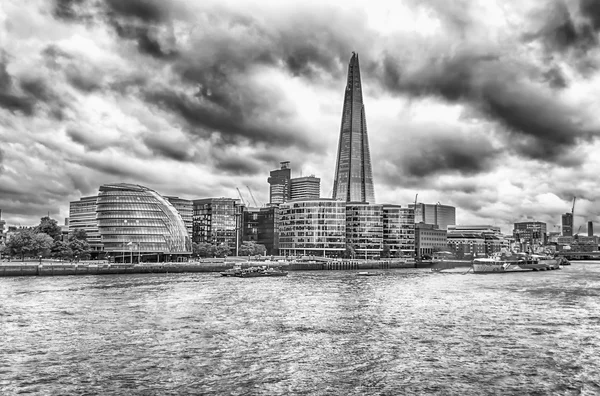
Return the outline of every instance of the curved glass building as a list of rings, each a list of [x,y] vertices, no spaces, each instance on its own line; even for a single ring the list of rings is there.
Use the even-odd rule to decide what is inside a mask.
[[[191,241],[184,222],[181,216],[170,202],[155,191],[142,186],[123,183],[102,185],[99,190],[96,213],[98,226],[105,252],[119,262],[172,261],[187,260],[191,252]]]

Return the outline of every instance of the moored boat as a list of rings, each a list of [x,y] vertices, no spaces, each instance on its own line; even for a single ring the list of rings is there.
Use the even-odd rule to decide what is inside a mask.
[[[242,269],[241,272],[235,274],[234,276],[239,277],[245,278],[254,277],[274,277],[287,276],[288,272],[273,268],[264,266],[259,267],[251,267],[246,269]]]
[[[507,257],[497,256],[486,258],[477,258],[473,260],[472,267],[474,273],[498,273],[509,272],[532,271],[540,271],[560,269],[560,260],[551,256],[541,255],[530,255],[523,253]]]

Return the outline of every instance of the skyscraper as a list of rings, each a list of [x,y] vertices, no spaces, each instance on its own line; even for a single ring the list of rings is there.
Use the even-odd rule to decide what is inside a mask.
[[[315,177],[314,175],[310,175],[310,176],[294,178],[290,179],[290,199],[316,199],[320,198],[320,178]]]
[[[333,199],[339,199],[344,201],[376,203],[373,184],[372,170],[362,92],[358,55],[353,52],[348,69],[348,76],[344,99],[340,132],[336,169],[333,191]]]
[[[268,180],[269,185],[270,183],[269,203],[274,204],[280,204],[289,200],[290,188],[291,170],[289,166],[290,162],[288,161],[279,162],[282,168],[271,171]]]

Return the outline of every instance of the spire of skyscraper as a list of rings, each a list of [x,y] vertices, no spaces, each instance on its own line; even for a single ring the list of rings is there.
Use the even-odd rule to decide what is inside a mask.
[[[353,52],[348,69],[348,76],[344,99],[339,141],[337,160],[333,191],[333,198],[347,201],[351,201],[375,203],[371,161],[369,148],[365,114],[362,93],[358,54]]]

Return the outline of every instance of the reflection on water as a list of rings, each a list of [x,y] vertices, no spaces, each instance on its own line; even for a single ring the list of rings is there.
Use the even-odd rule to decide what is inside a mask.
[[[157,274],[106,276],[0,278],[0,394],[126,394],[149,395],[214,394],[249,395],[386,395],[411,394],[460,395],[600,395],[600,264],[575,264],[560,271],[480,275],[431,273],[426,270],[390,270],[380,277],[357,277],[353,271],[291,272],[287,278],[224,278],[214,274]]]

